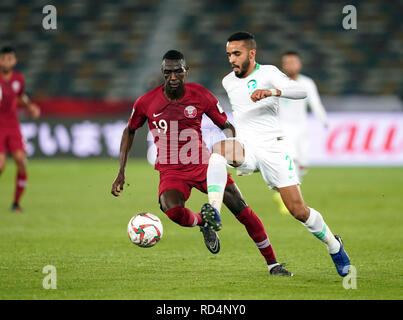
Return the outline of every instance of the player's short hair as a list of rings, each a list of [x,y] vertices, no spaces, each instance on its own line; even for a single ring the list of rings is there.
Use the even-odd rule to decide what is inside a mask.
[[[14,47],[10,46],[3,46],[0,50],[0,54],[7,54],[12,53],[16,54],[16,51]]]
[[[284,57],[282,56],[293,55],[298,57],[300,56],[298,52],[293,50],[291,50],[283,52],[281,56]]]
[[[243,40],[247,46],[251,49],[256,49],[257,46],[256,43],[254,35],[248,32],[244,31],[240,31],[233,34],[227,39],[228,42],[237,41],[241,41]]]
[[[184,55],[180,52],[176,50],[168,50],[163,56],[162,60],[185,60]]]

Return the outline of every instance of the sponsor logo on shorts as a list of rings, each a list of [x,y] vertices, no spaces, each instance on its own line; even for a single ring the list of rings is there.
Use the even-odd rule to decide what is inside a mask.
[[[197,111],[196,107],[192,106],[188,106],[184,109],[184,113],[187,118],[195,118],[197,114]]]

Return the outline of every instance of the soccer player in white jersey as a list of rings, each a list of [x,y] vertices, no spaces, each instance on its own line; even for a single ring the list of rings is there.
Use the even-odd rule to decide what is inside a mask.
[[[282,70],[287,76],[305,88],[308,96],[304,99],[280,99],[279,118],[283,129],[289,141],[291,155],[296,166],[298,176],[301,182],[306,172],[308,164],[308,151],[309,141],[307,123],[307,112],[308,104],[315,118],[321,121],[324,127],[327,128],[327,114],[321,102],[317,87],[314,81],[310,78],[300,73],[302,65],[299,55],[296,51],[287,51],[282,56]]]
[[[290,79],[276,67],[272,65],[260,65],[255,61],[256,51],[256,43],[253,35],[247,32],[237,32],[229,37],[226,47],[227,55],[233,71],[223,78],[222,84],[228,95],[233,111],[234,123],[237,134],[237,139],[244,145],[239,168],[254,171],[259,171],[269,188],[278,190],[285,205],[293,216],[298,220],[317,238],[325,243],[340,276],[346,276],[350,268],[350,260],[344,249],[342,239],[338,236],[333,234],[320,213],[314,209],[307,206],[304,201],[299,186],[300,182],[295,171],[295,165],[290,155],[288,146],[279,122],[279,98],[300,99],[306,98],[306,89],[295,81]]]
[[[309,105],[314,116],[327,128],[327,114],[321,102],[317,87],[312,79],[300,73],[302,65],[299,55],[296,51],[288,51],[282,54],[282,70],[287,76],[305,88],[308,96],[304,99],[288,99],[284,98],[279,100],[279,119],[285,135],[288,138],[290,154],[295,164],[295,168],[298,175],[299,180],[302,181],[304,175],[306,174],[308,166],[308,157],[309,141],[307,119],[307,109]],[[278,192],[275,192],[273,197],[279,207],[280,212],[284,214],[288,214],[288,210],[283,203]]]

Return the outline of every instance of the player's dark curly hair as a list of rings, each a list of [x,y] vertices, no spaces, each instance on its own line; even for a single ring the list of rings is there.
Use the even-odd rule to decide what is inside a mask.
[[[290,55],[299,56],[299,53],[297,51],[293,50],[288,50],[290,51],[286,51],[282,53],[282,56]]]
[[[244,31],[239,31],[241,32],[237,32],[231,35],[231,36],[226,40],[230,42],[233,41],[245,40],[254,39],[254,35],[248,32]]]
[[[10,46],[3,46],[0,50],[0,54],[4,54],[13,53],[15,54],[16,52],[15,48]]]
[[[168,50],[164,55],[162,59],[163,60],[167,59],[168,60],[184,60],[184,55],[180,52],[176,50]]]
[[[233,34],[227,39],[228,42],[237,41],[241,41],[241,40],[245,41],[245,44],[251,49],[256,49],[257,46],[256,43],[254,35],[248,32],[244,31],[240,31]]]

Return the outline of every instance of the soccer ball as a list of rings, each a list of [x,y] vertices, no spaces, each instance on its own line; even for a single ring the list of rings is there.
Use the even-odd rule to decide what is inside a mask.
[[[135,244],[141,247],[151,247],[158,243],[162,237],[163,233],[163,227],[160,219],[156,216],[150,213],[140,213],[130,219],[127,230],[129,238],[133,244]]]

